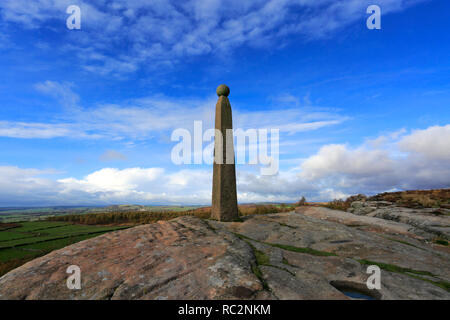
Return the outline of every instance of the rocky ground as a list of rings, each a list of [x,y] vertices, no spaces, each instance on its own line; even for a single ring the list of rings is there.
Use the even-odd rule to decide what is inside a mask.
[[[450,240],[450,209],[442,208],[408,208],[399,206],[394,203],[386,201],[353,201],[349,210],[347,211],[356,215],[361,215],[369,217],[381,218],[385,220],[398,222],[405,226],[410,226],[412,231],[416,234],[430,241],[437,237],[440,237],[447,240]]]
[[[361,297],[379,299],[450,299],[450,254],[445,246],[432,243],[431,239],[437,235],[447,235],[448,216],[442,214],[437,221],[433,215],[404,212],[388,215],[365,209],[363,215],[359,209],[374,206],[354,204],[352,213],[317,207],[299,207],[295,212],[247,216],[240,222],[227,223],[190,217],[184,217],[107,234],[69,246],[23,265],[0,278],[0,299],[348,299],[356,293]],[[71,265],[77,265],[81,268],[82,290],[68,290],[66,284],[66,268]],[[378,265],[381,269],[381,290],[369,290],[366,285],[368,265]]]

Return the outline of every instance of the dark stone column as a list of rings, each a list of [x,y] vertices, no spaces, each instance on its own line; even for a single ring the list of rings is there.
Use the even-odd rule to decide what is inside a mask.
[[[236,189],[236,179],[234,155],[233,137],[230,130],[227,136],[227,129],[232,130],[232,115],[231,106],[228,97],[230,90],[226,85],[220,85],[217,89],[217,94],[219,97],[216,107],[215,123],[216,133],[214,154],[221,152],[222,158],[221,160],[220,155],[214,159],[213,172],[212,207],[211,214],[211,218],[223,221],[232,221],[238,218],[237,196]],[[222,139],[216,136],[221,133]]]

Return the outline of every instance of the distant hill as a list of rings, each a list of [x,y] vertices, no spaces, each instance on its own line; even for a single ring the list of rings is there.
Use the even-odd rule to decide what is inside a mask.
[[[163,211],[184,211],[196,209],[202,206],[176,206],[170,205],[162,206],[156,205],[152,206],[136,205],[130,205],[93,206],[65,206],[43,207],[16,207],[0,208],[0,222],[6,223],[24,221],[33,221],[45,219],[51,217],[69,215],[78,215],[94,213],[125,212]]]
[[[396,192],[388,192],[379,194],[368,198],[369,201],[385,201],[392,202],[399,206],[411,208],[443,208],[450,209],[450,189],[436,189],[432,190],[415,190]]]

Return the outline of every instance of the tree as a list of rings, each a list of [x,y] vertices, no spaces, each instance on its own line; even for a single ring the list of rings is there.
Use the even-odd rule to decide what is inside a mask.
[[[301,199],[298,203],[299,206],[304,206],[306,204],[306,200],[304,196],[303,195]]]

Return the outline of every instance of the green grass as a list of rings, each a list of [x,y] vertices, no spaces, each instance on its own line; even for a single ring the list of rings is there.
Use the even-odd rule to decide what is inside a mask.
[[[356,260],[362,264],[367,265],[376,265],[380,267],[380,269],[381,269],[392,272],[399,273],[407,273],[419,275],[435,277],[434,276],[431,272],[425,271],[421,271],[408,268],[405,268],[390,264],[371,261],[369,260],[361,259],[363,260]]]
[[[45,251],[58,249],[74,243],[95,237],[107,233],[105,232],[86,234],[75,236],[65,237],[67,238],[56,239],[51,241],[41,242],[26,245],[19,248],[25,250],[31,249],[34,250],[43,250]]]
[[[280,244],[268,243],[253,239],[238,233],[234,233],[236,236],[250,244],[254,252],[257,261],[257,265],[253,271],[258,278],[262,279],[262,274],[258,266],[260,265],[273,266],[269,264],[269,258],[262,252],[256,249],[249,241],[253,241],[282,249],[288,251],[297,252],[319,256],[337,256],[336,254],[328,252],[320,251],[314,249]],[[432,284],[441,288],[447,291],[450,291],[450,283],[443,280],[437,281],[426,278],[424,276],[432,277],[435,278],[436,276],[430,272],[426,271],[416,270],[410,268],[406,268],[386,263],[377,262],[364,259],[357,259],[355,260],[364,265],[376,265],[386,271],[403,274]],[[282,263],[286,265],[290,265],[284,257]],[[285,269],[285,271],[290,272],[289,270]],[[410,245],[412,244],[406,243],[404,243]]]
[[[67,225],[69,224],[65,222],[53,222],[41,221],[37,221],[35,222],[22,222],[20,227],[14,228],[14,231],[19,232],[26,232],[37,231],[49,228]]]
[[[0,231],[0,249],[2,249],[23,246],[29,244],[38,243],[78,236],[90,234],[96,234],[121,229],[124,227],[98,226],[75,225],[71,224],[58,222],[51,223],[53,222],[24,222],[21,227],[14,229],[14,232],[8,231]]]
[[[258,265],[269,265],[269,261],[270,261],[269,257],[263,252],[259,250],[252,246],[256,259]]]
[[[253,241],[260,242],[260,241],[253,239],[241,234],[236,233],[232,233],[236,236],[242,240],[249,240]]]
[[[389,237],[383,237],[386,239],[396,242],[406,245],[417,248],[418,249],[425,250],[427,249],[422,248],[408,242],[396,239]]]
[[[249,244],[253,251],[256,259],[256,265],[252,265],[252,271],[255,275],[260,281],[262,285],[264,290],[270,291],[270,288],[267,283],[263,277],[263,275],[259,267],[261,265],[269,265],[269,257],[263,253],[264,252],[257,250],[249,241],[245,241]]]
[[[270,291],[270,288],[267,283],[263,278],[263,276],[259,266],[267,266],[279,269],[289,273],[290,274],[295,277],[296,275],[291,271],[286,268],[270,264],[270,259],[268,255],[261,251],[256,248],[251,242],[252,241],[268,245],[279,248],[285,250],[304,253],[321,256],[337,256],[333,253],[325,252],[316,250],[309,248],[302,248],[291,246],[279,244],[268,243],[253,239],[238,233],[234,233],[234,235],[248,243],[252,249],[254,253],[256,261],[256,265],[252,266],[252,270],[256,277],[260,280],[262,284],[264,289]],[[282,263],[286,265],[290,266],[287,260],[283,257]]]
[[[256,261],[256,265],[252,265],[251,267],[252,271],[255,275],[260,281],[262,285],[264,290],[269,291],[270,291],[270,288],[265,280],[264,281],[263,275],[259,267],[261,265],[269,265],[269,257],[263,252],[257,249],[256,248],[250,241],[251,239],[242,235],[235,233],[234,233],[237,237],[246,242],[251,248],[252,249],[255,256]]]
[[[54,250],[59,249],[74,243],[101,235],[107,232],[128,228],[125,226],[95,226],[77,225],[64,222],[52,222],[45,221],[41,222],[22,222],[19,227],[11,229],[0,231],[0,276],[5,273],[33,259],[46,254]]]
[[[25,238],[35,236],[32,234],[27,234],[19,232],[11,231],[0,231],[0,243],[13,240]]]
[[[413,269],[401,267],[395,265],[384,263],[376,262],[368,260],[362,259],[364,260],[356,260],[364,265],[377,265],[382,269],[391,272],[402,274],[424,281],[428,282],[445,290],[450,292],[450,283],[444,280],[436,281],[424,277],[422,276],[437,277],[430,272],[426,271],[415,270]]]
[[[311,248],[303,247],[298,247],[287,245],[280,244],[266,243],[267,244],[271,246],[279,248],[285,250],[290,251],[303,253],[318,256],[336,256],[336,254],[328,252],[316,250]]]
[[[336,254],[329,252],[321,251],[310,248],[304,247],[298,247],[287,245],[270,243],[257,240],[253,239],[241,234],[235,233],[233,234],[243,240],[249,240],[257,242],[279,248],[284,250],[303,253],[318,256],[337,256]]]
[[[264,290],[270,291],[270,288],[265,280],[264,281],[263,275],[258,265],[252,265],[252,271],[255,275],[260,281],[262,285]]]
[[[269,257],[261,251],[257,250],[255,250],[255,254],[258,264],[263,265],[268,265],[269,263]]]
[[[412,275],[408,275],[410,276],[417,279],[428,282],[445,290],[450,292],[450,283],[446,281],[440,280],[442,281],[435,281],[427,278],[419,277],[421,276]]]
[[[435,242],[436,244],[445,245],[443,246],[448,246],[449,244],[449,242],[447,240],[443,239],[436,239]]]
[[[33,255],[33,252],[23,250],[14,248],[10,248],[8,249],[0,250],[0,263],[8,261],[14,259],[20,259]]]

